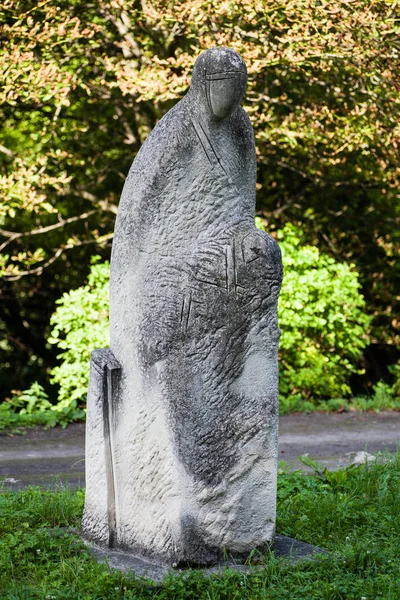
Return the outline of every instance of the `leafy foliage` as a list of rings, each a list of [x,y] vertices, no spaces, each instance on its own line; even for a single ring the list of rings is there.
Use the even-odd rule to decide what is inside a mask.
[[[43,388],[38,382],[34,382],[29,389],[15,395],[10,399],[0,405],[0,430],[18,431],[23,427],[32,427],[38,425],[48,428],[59,424],[63,429],[71,422],[85,418],[85,411],[78,407],[76,401],[61,402],[53,406],[49,401],[48,396]]]
[[[261,171],[260,188],[279,204],[295,202],[293,183],[302,184],[296,199],[304,198],[307,191],[324,188],[325,196],[340,188],[340,205],[344,212],[359,210],[359,200],[354,198],[351,209],[344,201],[348,189],[367,200],[364,190],[378,191],[387,209],[396,196],[400,174],[397,157],[399,126],[395,115],[400,107],[396,73],[398,21],[396,10],[384,1],[369,3],[364,0],[341,2],[333,9],[328,3],[293,0],[287,3],[246,0],[239,4],[227,1],[213,8],[208,1],[138,3],[133,0],[91,4],[49,1],[39,4],[24,0],[8,0],[2,8],[4,45],[1,104],[9,128],[12,119],[18,127],[6,133],[5,164],[13,167],[2,180],[3,215],[27,217],[27,213],[48,219],[57,230],[67,225],[59,197],[67,200],[67,210],[73,197],[78,207],[91,207],[92,214],[74,212],[74,219],[85,221],[91,236],[64,237],[63,251],[85,239],[101,243],[98,219],[115,200],[115,177],[121,182],[119,160],[127,167],[131,157],[124,144],[136,151],[154,123],[187,89],[194,58],[203,49],[213,45],[229,45],[241,52],[249,67],[250,78],[246,106],[255,125]],[[11,279],[17,277],[23,264],[43,269],[43,263],[54,258],[46,248],[39,254],[23,252],[13,262],[4,258],[4,275]],[[13,242],[32,231],[2,233]],[[34,135],[34,139],[23,139],[27,127]],[[386,237],[378,243],[382,246],[391,242]],[[113,148],[108,147],[110,138],[116,140]]]
[[[203,49],[217,45],[229,45],[241,53],[249,67],[249,84],[245,104],[255,129],[258,158],[258,209],[268,220],[268,230],[280,229],[288,221],[301,227],[309,244],[317,245],[340,262],[356,262],[369,310],[374,338],[394,344],[399,343],[398,288],[400,271],[395,259],[399,246],[399,118],[400,91],[398,81],[400,19],[396,2],[360,0],[315,3],[310,0],[221,2],[212,4],[209,0],[161,1],[113,0],[109,2],[5,0],[0,8],[2,46],[0,50],[0,236],[0,268],[4,280],[0,301],[0,329],[6,340],[0,349],[5,372],[10,381],[34,379],[33,371],[42,373],[55,362],[45,343],[48,318],[60,293],[81,286],[87,275],[90,254],[97,253],[108,259],[118,196],[131,161],[155,123],[187,89],[194,59]],[[20,372],[14,376],[16,362]]]
[[[52,407],[48,400],[48,396],[42,386],[35,381],[28,390],[23,391],[20,395],[16,395],[13,399],[11,403],[15,408],[19,409],[19,414],[31,414],[36,411],[43,411]]]
[[[51,319],[53,328],[49,342],[58,346],[63,351],[59,356],[62,360],[62,365],[54,368],[52,372],[54,382],[60,384],[59,401],[59,406],[66,407],[74,406],[86,396],[88,380],[90,353],[93,349],[108,346],[108,295],[109,263],[97,264],[95,259],[90,272],[87,285],[64,294],[62,298],[57,301],[58,307]]]
[[[304,245],[301,230],[288,224],[277,234],[282,252],[285,272],[279,303],[279,319],[282,332],[280,344],[281,361],[280,384],[280,392],[283,397],[299,394],[303,398],[334,398],[349,394],[351,390],[348,383],[350,374],[357,371],[357,364],[362,354],[362,350],[369,342],[369,328],[371,319],[365,312],[365,303],[360,291],[358,276],[354,269],[354,265],[339,263],[315,247]]]
[[[350,374],[357,370],[357,362],[363,349],[368,342],[368,327],[371,319],[363,312],[364,302],[359,290],[357,274],[347,264],[340,264],[314,247],[303,245],[301,231],[288,224],[279,235],[282,250],[285,273],[279,306],[279,316],[282,333],[280,348],[281,356],[280,391],[283,399],[297,394],[303,398],[313,398],[316,403],[319,398],[341,396],[349,393],[348,379]],[[92,266],[88,284],[63,296],[58,302],[59,306],[50,320],[54,327],[50,341],[64,351],[58,356],[64,362],[53,370],[54,381],[60,385],[60,398],[63,403],[76,402],[86,395],[88,379],[90,350],[108,345],[108,284],[109,262]],[[262,228],[262,221],[257,218],[257,224]]]
[[[206,575],[200,570],[188,570],[182,575],[176,574],[166,577],[161,585],[110,569],[107,565],[98,563],[78,536],[65,528],[79,527],[83,505],[84,492],[61,489],[49,491],[33,488],[18,492],[4,490],[0,492],[0,587],[4,600],[53,598],[89,600],[100,598],[104,600],[134,599],[183,600],[195,598],[201,600],[285,600],[289,598],[306,598],[310,600],[398,599],[400,593],[399,536],[400,502],[398,492],[400,481],[400,455],[386,460],[332,472],[310,463],[315,470],[311,476],[297,471],[291,473],[281,465],[278,476],[277,532],[317,545],[328,550],[329,554],[293,565],[270,554],[252,553],[259,566],[244,574],[228,568],[220,574]]]

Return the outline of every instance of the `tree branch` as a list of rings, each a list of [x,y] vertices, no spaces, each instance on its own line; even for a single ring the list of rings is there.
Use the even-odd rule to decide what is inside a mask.
[[[24,237],[28,237],[34,235],[39,235],[47,232],[53,230],[63,227],[68,224],[76,221],[85,219],[94,214],[100,211],[99,209],[95,209],[77,216],[71,217],[67,219],[63,219],[57,223],[51,225],[36,229],[26,232],[11,232],[6,230],[0,229],[0,235],[10,238],[0,246],[0,252],[9,244],[15,240]]]
[[[7,273],[3,273],[3,278],[8,281],[15,281],[20,279],[24,276],[31,275],[41,275],[44,269],[45,269],[57,260],[57,259],[64,251],[84,245],[89,244],[97,243],[99,240],[93,239],[91,240],[84,240],[78,243],[71,244],[67,244],[57,249],[53,256],[44,263],[38,267],[24,271],[22,271],[16,275],[7,275]],[[111,238],[113,234],[109,234],[106,236],[102,236],[102,240],[109,239]]]
[[[5,154],[11,158],[13,158],[14,157],[14,153],[10,150],[4,146],[0,144],[0,152],[1,152]]]

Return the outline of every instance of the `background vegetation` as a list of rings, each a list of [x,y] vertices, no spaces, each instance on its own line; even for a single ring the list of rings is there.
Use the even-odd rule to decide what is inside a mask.
[[[280,393],[282,404],[289,398],[293,402],[312,399],[316,405],[324,398],[341,398],[350,392],[348,381],[350,374],[357,371],[357,365],[363,349],[369,342],[367,331],[371,320],[363,311],[365,304],[360,294],[357,273],[350,266],[336,262],[333,258],[319,252],[317,248],[305,245],[300,230],[288,224],[278,234],[281,244],[285,274],[279,305],[279,322],[282,333],[280,347]],[[63,364],[52,369],[53,381],[60,386],[59,398],[62,403],[75,409],[78,402],[85,398],[88,385],[88,365],[92,348],[109,345],[108,294],[109,262],[93,265],[86,285],[63,295],[57,302],[58,307],[51,319],[53,329],[49,341],[63,351],[59,355]],[[262,222],[259,218],[256,223],[262,228]]]
[[[245,105],[255,129],[258,158],[258,213],[273,236],[290,222],[302,244],[291,258],[301,271],[290,276],[299,311],[294,316],[289,294],[283,302],[288,328],[292,374],[287,369],[287,393],[311,401],[350,393],[368,393],[380,379],[392,384],[395,378],[385,367],[399,359],[399,250],[400,100],[400,11],[396,2],[381,0],[318,0],[253,0],[212,2],[203,0],[116,0],[87,3],[82,0],[4,0],[0,8],[2,46],[0,52],[0,265],[2,276],[0,295],[0,398],[12,397],[11,390],[27,390],[35,380],[43,385],[53,404],[59,388],[49,386],[50,371],[59,366],[56,347],[48,342],[55,302],[65,292],[82,288],[89,274],[92,254],[108,260],[115,216],[123,182],[135,154],[159,118],[186,92],[194,59],[207,46],[228,45],[241,53],[249,68],[249,82]],[[304,324],[294,320],[307,309],[310,298],[300,290],[314,268],[325,272],[313,294],[342,289],[354,299],[359,281],[365,301],[351,306],[343,323],[333,317],[341,299],[330,314],[344,338],[331,342],[322,323],[308,331],[310,344],[305,348]],[[318,358],[322,377],[315,378]],[[293,244],[292,232],[282,244]],[[97,344],[96,331],[87,344]]]

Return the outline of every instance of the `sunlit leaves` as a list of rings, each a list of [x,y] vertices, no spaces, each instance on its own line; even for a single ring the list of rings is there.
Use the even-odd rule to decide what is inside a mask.
[[[397,3],[383,0],[318,0],[252,0],[212,2],[208,0],[116,0],[85,3],[81,0],[4,0],[0,8],[1,37],[0,60],[0,219],[1,274],[18,293],[25,286],[32,287],[34,276],[48,272],[43,290],[50,312],[56,288],[78,287],[85,278],[91,252],[109,252],[118,200],[128,169],[141,144],[157,122],[186,91],[196,56],[207,47],[226,45],[240,52],[248,65],[249,79],[244,105],[255,128],[258,168],[258,209],[268,220],[268,229],[277,230],[289,221],[302,227],[308,242],[335,256],[338,262],[356,263],[370,312],[374,314],[374,339],[395,343],[400,340],[398,287],[400,283],[399,255],[400,183],[400,11]],[[30,322],[30,304],[23,314]],[[43,232],[29,236],[31,230]]]
[[[317,188],[336,198],[338,188],[383,189],[392,196],[399,187],[399,86],[396,66],[399,56],[398,35],[400,28],[396,6],[382,0],[373,3],[362,0],[314,3],[310,0],[221,2],[214,4],[206,0],[155,1],[138,4],[135,0],[100,2],[95,5],[50,1],[38,3],[7,0],[3,7],[3,58],[0,62],[0,103],[9,107],[33,106],[48,116],[36,125],[45,133],[52,132],[48,144],[39,151],[46,154],[51,146],[71,147],[71,138],[77,140],[68,166],[68,178],[80,167],[78,144],[106,149],[109,138],[122,152],[125,143],[135,152],[156,121],[187,89],[194,60],[203,49],[216,45],[230,45],[242,54],[249,68],[249,85],[245,104],[255,128],[260,168],[260,197],[265,205],[288,203],[287,213],[291,219],[298,214],[292,208],[294,195],[298,203],[313,202]],[[113,137],[100,139],[90,121],[106,104],[110,113],[108,120],[100,126]],[[114,115],[121,126],[117,136],[110,131]],[[271,167],[276,171],[275,188],[269,186]],[[83,167],[89,168],[89,158],[86,154]],[[51,177],[58,174],[53,164]],[[109,170],[117,169],[110,160]],[[87,184],[93,175],[86,173]],[[133,158],[130,150],[125,157]]]
[[[357,372],[357,365],[364,349],[369,342],[369,330],[371,318],[365,313],[365,303],[360,291],[358,277],[353,265],[338,262],[314,247],[306,245],[301,230],[287,224],[278,234],[285,273],[279,301],[279,321],[281,330],[280,351],[280,392],[282,396],[298,395],[304,398],[312,398],[316,403],[320,397],[341,397],[350,393],[349,378],[351,373]],[[262,221],[258,220],[256,224],[262,228]]]
[[[51,320],[53,328],[49,342],[56,345],[62,351],[59,357],[63,360],[59,367],[55,367],[52,372],[54,382],[60,385],[59,401],[66,407],[86,396],[88,379],[88,369],[91,350],[108,345],[108,292],[109,262],[102,264],[94,264],[91,269],[87,285],[65,294],[57,301],[58,306]]]

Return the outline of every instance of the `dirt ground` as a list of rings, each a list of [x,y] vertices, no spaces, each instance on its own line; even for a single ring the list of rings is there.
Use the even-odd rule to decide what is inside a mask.
[[[336,469],[366,458],[366,453],[374,455],[382,451],[394,452],[400,445],[400,412],[364,413],[353,412],[338,414],[297,414],[280,417],[279,458],[287,463],[290,467],[307,469],[299,460],[299,456],[306,455],[331,469]],[[65,431],[58,427],[45,431],[40,428],[29,430],[24,435],[0,433],[0,479],[7,488],[20,489],[28,485],[54,486],[67,484],[73,487],[84,486],[84,448],[85,424],[71,424]]]

